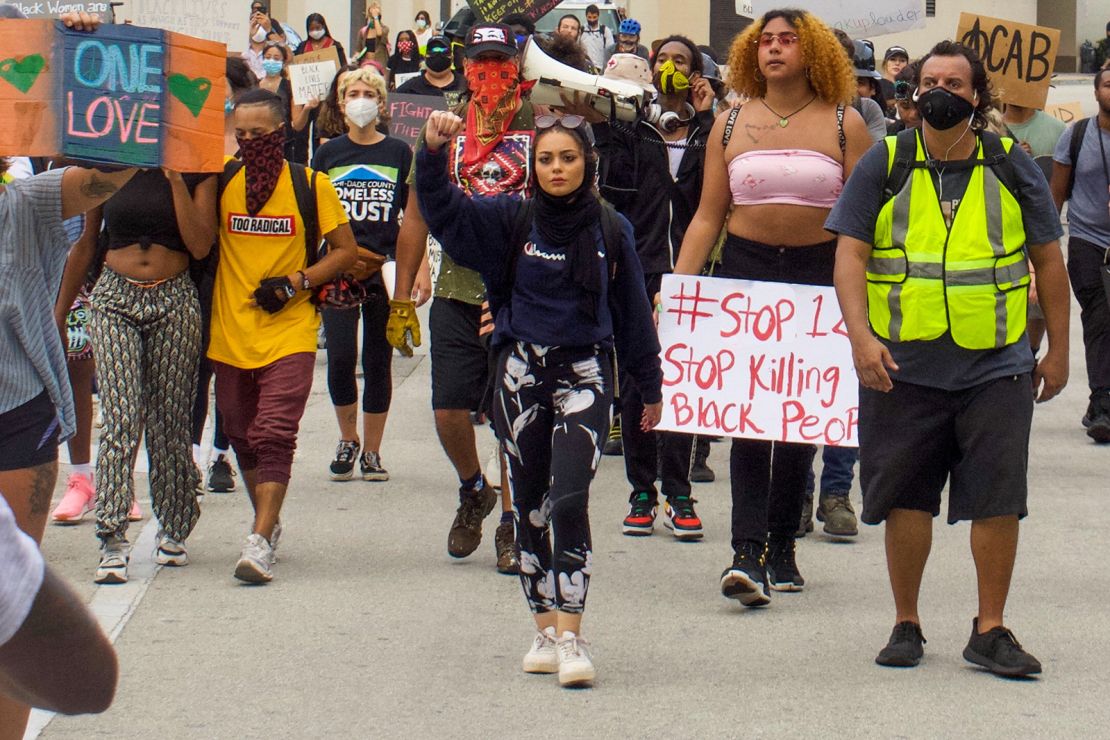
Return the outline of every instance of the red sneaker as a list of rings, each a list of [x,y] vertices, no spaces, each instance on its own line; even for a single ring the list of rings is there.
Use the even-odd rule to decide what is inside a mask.
[[[631,536],[648,536],[653,533],[654,523],[656,517],[657,505],[648,492],[641,492],[632,498],[628,515],[624,518],[622,530],[623,534]]]
[[[694,540],[702,538],[703,534],[701,519],[697,516],[693,505],[695,500],[688,496],[677,496],[668,500],[665,506],[665,516],[664,525],[673,532],[674,536],[680,540]]]

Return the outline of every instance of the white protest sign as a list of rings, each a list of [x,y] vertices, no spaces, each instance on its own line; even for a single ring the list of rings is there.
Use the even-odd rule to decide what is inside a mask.
[[[926,13],[925,0],[888,0],[882,3],[876,3],[872,0],[801,0],[787,5],[805,10],[818,17],[831,28],[839,28],[854,39],[873,38],[877,36],[925,27]],[[756,16],[783,6],[779,0],[753,0],[752,5]]]
[[[292,97],[294,104],[303,105],[313,98],[322,101],[327,97],[331,83],[335,77],[337,70],[333,62],[328,61],[303,64],[291,64],[288,68],[289,78],[292,89]]]
[[[680,275],[665,275],[661,287],[662,311],[659,315],[664,405],[660,429],[689,433],[852,447],[858,446],[858,381],[834,288]]]

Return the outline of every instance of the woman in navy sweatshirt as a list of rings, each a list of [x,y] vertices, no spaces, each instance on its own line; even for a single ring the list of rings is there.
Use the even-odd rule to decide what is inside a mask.
[[[613,385],[611,353],[614,346],[627,363],[646,404],[641,424],[646,431],[657,425],[662,408],[659,347],[630,223],[601,203],[593,187],[596,161],[580,116],[537,116],[532,166],[535,174],[535,198],[528,204],[510,196],[468,198],[448,181],[446,144],[463,132],[463,120],[449,112],[433,112],[427,123],[424,148],[416,156],[416,185],[419,205],[430,230],[457,263],[481,273],[496,320],[492,346],[498,357],[493,415],[497,435],[508,457],[520,556],[520,577],[538,632],[522,666],[527,673],[558,673],[562,686],[589,686],[596,672],[579,630],[592,566],[588,505],[589,487],[609,428]],[[605,223],[619,225],[619,238],[606,245]]]

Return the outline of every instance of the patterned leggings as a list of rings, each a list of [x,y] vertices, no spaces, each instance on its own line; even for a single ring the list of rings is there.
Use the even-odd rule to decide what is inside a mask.
[[[582,614],[592,568],[591,538],[588,514],[589,489],[611,421],[613,389],[611,360],[600,348],[550,348],[519,342],[502,350],[493,413],[499,440],[508,454],[509,472],[520,557],[520,577],[527,602],[534,614],[556,610]],[[548,531],[554,536],[554,550]]]
[[[103,538],[127,533],[127,513],[134,497],[133,461],[145,426],[150,472],[149,481],[153,510],[164,532],[181,543],[187,538],[201,513],[196,500],[197,472],[191,453],[191,414],[196,391],[201,330],[199,307],[195,287],[186,272],[153,287],[138,286],[106,267],[90,296],[93,309],[89,327],[93,340],[104,423],[99,442],[96,475],[97,503],[97,535]]]

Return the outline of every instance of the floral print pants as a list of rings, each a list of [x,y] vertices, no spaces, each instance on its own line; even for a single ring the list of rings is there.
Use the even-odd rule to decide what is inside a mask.
[[[610,426],[613,390],[612,364],[608,354],[599,347],[559,348],[518,342],[503,349],[499,360],[493,416],[499,439],[507,454],[520,560],[520,577],[527,602],[534,614],[556,610],[571,613],[582,613],[592,569],[591,539],[588,512],[589,489]]]

